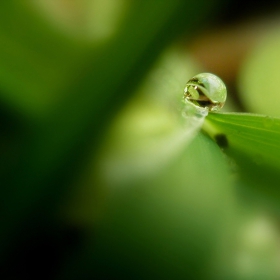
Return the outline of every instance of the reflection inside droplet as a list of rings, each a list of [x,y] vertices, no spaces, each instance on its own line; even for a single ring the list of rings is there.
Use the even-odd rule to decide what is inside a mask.
[[[210,111],[215,111],[219,110],[223,107],[227,97],[227,93],[225,85],[222,80],[218,77],[210,73],[202,73],[195,76],[188,81],[184,90],[184,100],[187,102],[192,103],[195,107],[200,108],[204,108]]]

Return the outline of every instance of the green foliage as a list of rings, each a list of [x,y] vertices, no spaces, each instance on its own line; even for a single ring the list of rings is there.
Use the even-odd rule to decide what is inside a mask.
[[[279,86],[278,82],[280,67],[280,41],[278,28],[273,28],[265,35],[263,35],[263,39],[249,54],[240,72],[239,85],[242,95],[242,101],[250,111],[275,117],[280,117],[279,110]]]
[[[112,277],[122,278],[128,273],[134,275],[134,279],[162,279],[195,277],[210,278],[212,258],[216,252],[216,246],[219,239],[232,223],[233,199],[233,191],[230,180],[229,171],[226,166],[224,157],[213,141],[199,133],[187,147],[172,155],[167,162],[155,171],[131,180],[127,180],[120,186],[114,186],[112,182],[104,216],[92,243],[94,248],[94,263],[90,264],[88,269],[95,270],[105,278]],[[74,273],[71,267],[69,272]],[[154,157],[151,152],[150,157]],[[204,270],[199,269],[204,266]]]
[[[247,246],[236,233],[240,225],[239,194],[234,187],[238,186],[255,194],[265,195],[268,203],[279,201],[280,133],[280,120],[264,116],[244,114],[209,114],[203,127],[204,134],[200,129],[204,118],[193,117],[182,102],[183,88],[186,80],[199,72],[188,57],[182,55],[179,47],[174,47],[161,56],[164,50],[182,34],[188,34],[189,41],[201,22],[212,17],[219,1],[154,0],[150,1],[128,1],[118,16],[116,27],[102,37],[94,23],[91,37],[82,26],[75,31],[67,33],[63,27],[57,28],[39,13],[37,5],[22,1],[6,1],[0,9],[0,50],[1,186],[0,269],[4,279],[33,278],[33,266],[47,272],[46,279],[92,279],[98,276],[125,279],[187,279],[217,279],[218,275],[235,279],[244,279],[241,272],[235,267],[236,255],[232,244],[241,244],[240,252]],[[262,273],[264,279],[273,279],[267,268],[258,270],[255,265],[255,271]],[[87,8],[93,1],[74,1],[77,6]],[[44,260],[50,249],[57,258]],[[22,263],[29,268],[24,276],[20,268]],[[96,9],[102,14],[101,1],[96,1]],[[255,212],[250,209],[248,217],[254,216]],[[274,250],[269,259],[276,259]],[[73,8],[73,12],[77,18],[79,13]],[[272,244],[277,248],[275,237]],[[220,269],[221,264],[229,270]],[[256,252],[248,250],[254,257]],[[155,82],[155,77],[162,79]]]
[[[214,140],[222,147],[224,151],[230,158],[234,160],[235,167],[238,168],[238,173],[242,179],[246,181],[246,185],[261,195],[269,195],[269,200],[278,203],[280,196],[279,188],[280,152],[279,148],[280,138],[280,119],[262,115],[238,113],[223,113],[219,114],[210,114],[207,118],[207,122],[204,127]]]

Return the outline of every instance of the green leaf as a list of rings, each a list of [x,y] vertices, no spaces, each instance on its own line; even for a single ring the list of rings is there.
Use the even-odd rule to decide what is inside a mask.
[[[248,111],[263,114],[268,114],[274,117],[280,117],[280,110],[279,104],[280,102],[278,74],[280,70],[280,43],[279,28],[273,28],[266,31],[266,35],[261,37],[259,41],[249,53],[245,60],[242,64],[238,81],[238,86],[242,96],[241,102],[245,105]]]
[[[32,122],[26,124],[23,136],[19,139],[20,147],[16,160],[3,177],[0,195],[2,199],[1,210],[3,217],[0,232],[0,256],[6,255],[2,249],[10,244],[15,244],[13,237],[21,234],[17,231],[25,224],[27,228],[34,223],[33,213],[40,213],[42,217],[53,214],[60,198],[65,192],[69,183],[76,179],[75,175],[84,167],[90,150],[93,145],[96,152],[106,128],[119,109],[131,95],[160,53],[168,44],[184,31],[192,31],[197,23],[203,18],[211,6],[212,2],[196,1],[188,2],[177,0],[175,1],[134,1],[119,33],[103,48],[88,50],[84,53],[84,58],[79,60],[79,66],[72,74],[68,81],[59,86],[59,93],[64,97],[50,107],[43,119],[33,118]],[[54,77],[52,70],[61,69],[60,73],[67,69],[69,65],[63,61],[71,61],[71,46],[68,50],[66,42],[48,34],[52,32],[45,26],[38,25],[38,18],[27,13],[21,11],[21,5],[11,1],[0,12],[7,17],[7,22],[15,24],[19,21],[23,26],[17,26],[10,32],[6,32],[2,40],[2,57],[8,57],[5,52],[13,49],[6,45],[12,40],[12,45],[16,47],[15,55],[11,55],[11,64],[6,60],[0,74],[5,92],[14,92],[10,104],[18,104],[25,113],[33,110],[36,106],[27,107],[18,100],[19,92],[22,85],[24,89],[32,89],[32,95],[24,93],[29,96],[29,101],[33,101],[32,96],[36,91],[40,95],[39,86],[43,87],[52,82],[52,78],[44,82],[42,76],[37,84],[37,73],[49,73]],[[205,7],[195,16],[186,16],[186,9],[189,13],[191,8],[196,11],[202,2]],[[40,59],[30,68],[26,57],[34,59],[34,55]],[[18,16],[17,21],[12,21],[13,17],[9,18],[10,9],[17,11],[13,14]],[[21,65],[24,70],[18,72],[16,68],[12,68],[12,64]],[[14,86],[11,79],[13,74],[20,82]],[[56,52],[56,46],[63,42],[62,51]],[[6,77],[5,70],[11,70]],[[19,32],[20,27],[24,28],[24,32]],[[47,93],[52,92],[52,88],[48,88]],[[40,65],[48,72],[41,70]],[[5,98],[10,95],[5,94]]]
[[[121,185],[113,178],[106,176],[103,180],[107,182],[108,196],[105,202],[106,207],[104,215],[84,249],[81,255],[77,254],[74,259],[64,271],[65,275],[61,279],[76,279],[79,275],[84,277],[91,275],[107,278],[115,277],[122,279],[127,275],[133,275],[134,279],[171,279],[191,278],[198,279],[202,276],[210,277],[208,267],[216,253],[217,243],[229,228],[232,223],[233,195],[229,173],[225,160],[215,143],[200,132],[193,140],[190,145],[185,146],[180,152],[173,156],[155,172],[133,179],[123,180]],[[150,152],[150,156],[145,158],[147,163],[154,157]],[[127,164],[127,171],[131,169]]]
[[[265,193],[275,198],[279,201],[280,195],[280,178],[279,174],[280,166],[280,119],[276,118],[272,118],[267,116],[241,113],[217,113],[215,114],[209,114],[205,123],[204,130],[223,148],[224,152],[232,158],[237,166],[237,174],[240,174],[242,178],[251,188],[257,192]]]
[[[181,74],[184,70],[184,53],[176,48],[165,54],[156,69],[152,71],[136,96],[131,100],[114,121],[103,143],[99,159],[90,170],[85,186],[80,186],[78,192],[74,193],[66,215],[71,224],[82,224],[88,228],[95,227],[82,251],[77,253],[65,268],[62,279],[74,279],[82,275],[85,279],[90,274],[94,278],[109,278],[113,276],[122,279],[128,272],[136,279],[180,279],[183,275],[196,277],[204,273],[209,277],[208,266],[217,250],[217,241],[228,229],[227,225],[232,224],[232,186],[227,165],[222,154],[214,142],[201,133],[197,134],[205,118],[190,115],[186,116],[182,114],[181,107],[186,105],[182,101],[182,90],[177,91],[176,80],[169,84],[164,81],[155,79],[163,69],[168,72],[173,68]],[[185,75],[178,75],[181,85],[185,83]],[[98,194],[102,199],[102,203],[96,203]],[[99,191],[92,187],[98,185]]]
[[[77,42],[70,37],[65,36],[50,26],[36,13],[32,10],[31,5],[20,1],[8,1],[1,6],[0,15],[0,84],[1,88],[0,95],[1,101],[14,108],[29,118],[37,120],[43,115],[47,114],[54,104],[55,104],[65,97],[65,93],[62,89],[66,87],[80,64],[86,50],[84,44]]]

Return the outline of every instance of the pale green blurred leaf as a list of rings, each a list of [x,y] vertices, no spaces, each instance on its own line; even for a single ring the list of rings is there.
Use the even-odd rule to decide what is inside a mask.
[[[280,43],[279,28],[277,23],[277,27],[270,31],[266,36],[262,36],[262,38],[252,51],[249,53],[242,66],[239,75],[238,85],[241,93],[240,97],[245,106],[248,111],[256,113],[265,114],[276,117],[280,117],[280,82],[279,78],[280,66]]]
[[[64,213],[72,223],[94,224],[96,217],[96,203],[91,203],[96,200],[96,189],[92,187],[98,179],[114,189],[139,178],[147,177],[160,170],[185,147],[186,147],[200,129],[204,119],[190,119],[183,117],[182,112],[185,106],[182,100],[183,88],[186,82],[186,77],[190,77],[197,73],[196,67],[184,49],[177,45],[174,45],[163,52],[158,61],[133,97],[113,120],[100,148],[98,159],[94,158],[92,165],[80,186],[73,194]]]
[[[76,69],[81,64],[86,47],[58,32],[41,19],[24,1],[9,1],[2,4],[0,12],[0,82],[1,86],[0,95],[1,101],[21,112],[25,115],[32,118],[37,118],[47,113],[53,105],[65,97],[65,93],[63,90],[69,82],[74,77]]]
[[[114,181],[110,182],[108,195],[105,205],[105,212],[92,245],[88,244],[83,255],[80,259],[87,268],[82,272],[86,274],[93,269],[96,275],[100,275],[106,278],[111,276],[123,278],[128,273],[132,273],[134,279],[179,279],[192,276],[197,277],[209,275],[211,269],[209,265],[216,252],[217,243],[230,227],[232,223],[233,205],[234,197],[228,168],[222,153],[212,140],[200,133],[195,137],[191,143],[170,159],[166,164],[147,176],[138,177],[125,183],[113,185]],[[75,278],[75,271],[68,267],[67,273]],[[152,154],[146,158],[147,163],[153,158]],[[127,165],[128,173],[131,168]]]
[[[180,48],[175,47],[165,52],[136,95],[116,118],[106,136],[98,157],[89,173],[89,178],[79,190],[75,192],[65,214],[71,223],[84,225],[90,228],[94,225],[98,231],[98,238],[94,235],[94,241],[90,238],[82,255],[73,261],[84,268],[82,273],[87,274],[94,268],[94,275],[100,274],[104,278],[112,276],[119,278],[125,278],[126,273],[132,273],[134,279],[179,279],[183,276],[200,276],[205,273],[209,280],[211,268],[212,257],[220,253],[217,244],[220,237],[226,235],[232,223],[234,196],[228,167],[223,155],[215,143],[199,131],[204,120],[203,116],[197,119],[190,115],[186,116],[181,113],[185,106],[182,100],[182,93],[186,80],[195,69],[190,60]],[[73,271],[71,265],[65,269],[66,279],[75,279],[77,271]],[[100,196],[102,203],[96,204],[96,196]],[[98,192],[93,186],[100,188]]]
[[[80,46],[63,37],[44,23],[36,13],[27,12],[17,1],[4,2],[0,12],[4,23],[0,26],[3,33],[3,47],[1,55],[6,61],[2,65],[0,80],[2,87],[2,100],[27,115],[33,118],[23,136],[18,140],[20,147],[15,160],[3,177],[3,185],[1,189],[3,219],[1,228],[0,253],[1,257],[5,256],[8,246],[16,246],[15,241],[20,234],[19,229],[25,224],[26,236],[34,224],[33,213],[40,213],[42,220],[53,213],[61,198],[69,189],[69,183],[76,180],[77,175],[86,165],[92,147],[97,151],[104,132],[119,109],[131,95],[163,49],[184,31],[194,32],[194,28],[212,6],[212,1],[204,4],[204,8],[197,17],[184,17],[186,6],[195,10],[201,3],[197,1],[186,2],[178,0],[174,1],[161,1],[134,1],[121,29],[103,48],[86,50],[80,58],[73,56],[72,49],[80,55]],[[40,87],[55,98],[56,102],[48,102]],[[55,73],[63,75],[72,72],[66,79],[57,77]],[[79,67],[72,73],[77,58]],[[59,97],[53,88],[59,88]],[[44,119],[37,118],[43,112]],[[16,48],[11,55],[6,54]],[[42,96],[43,101],[39,101]]]

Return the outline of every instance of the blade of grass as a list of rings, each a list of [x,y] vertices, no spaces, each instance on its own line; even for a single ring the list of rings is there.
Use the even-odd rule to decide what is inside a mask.
[[[262,115],[235,113],[217,113],[208,115],[204,129],[224,150],[237,164],[238,173],[248,186],[257,193],[269,195],[270,199],[279,201],[280,197],[280,178],[279,174],[280,166],[280,119]]]

